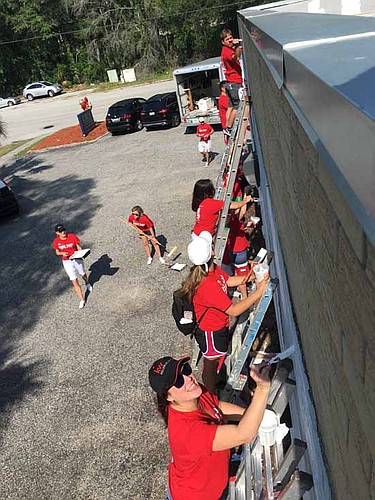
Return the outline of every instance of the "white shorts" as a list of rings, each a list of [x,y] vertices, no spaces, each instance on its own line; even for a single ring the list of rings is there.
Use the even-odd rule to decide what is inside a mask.
[[[87,273],[86,272],[84,268],[84,266],[83,259],[76,259],[72,260],[63,260],[62,262],[65,270],[70,280],[72,281],[78,278],[78,274],[82,276]]]
[[[199,141],[198,146],[198,151],[201,153],[206,153],[211,152],[211,140],[210,140],[206,142],[204,141]]]

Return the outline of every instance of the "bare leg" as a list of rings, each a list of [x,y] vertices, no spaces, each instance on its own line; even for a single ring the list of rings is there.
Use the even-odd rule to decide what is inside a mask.
[[[226,112],[226,126],[228,127],[232,125],[229,125],[230,118],[232,113],[233,109],[232,107],[228,107],[227,111]]]
[[[153,237],[151,241],[153,246],[155,250],[156,255],[160,258],[161,257],[161,253],[160,248],[155,237]]]
[[[213,394],[215,393],[216,385],[218,380],[217,369],[220,361],[220,357],[216,358],[209,358],[211,359],[204,358],[203,362],[204,366],[202,375],[202,379],[204,384],[209,391]]]
[[[228,108],[227,115],[227,127],[230,128],[232,127],[237,113],[237,110],[233,108]],[[231,112],[228,117],[228,113],[229,109],[231,109]]]
[[[80,300],[81,301],[85,300],[84,299],[81,288],[79,284],[78,279],[76,279],[71,281],[75,291],[77,295]]]
[[[151,257],[151,253],[150,248],[148,242],[148,238],[147,240],[146,236],[141,236],[142,242],[144,246],[145,252],[147,257],[149,258]]]

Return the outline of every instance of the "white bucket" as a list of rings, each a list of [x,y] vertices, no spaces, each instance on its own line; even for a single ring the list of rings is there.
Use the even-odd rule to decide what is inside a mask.
[[[255,266],[254,267],[254,272],[256,280],[259,283],[263,280],[264,276],[269,273],[269,268],[268,264],[264,262]]]
[[[261,423],[258,431],[258,435],[261,443],[264,446],[271,446],[275,444],[276,438],[276,430],[278,426],[278,420],[276,415],[273,411],[266,409]]]

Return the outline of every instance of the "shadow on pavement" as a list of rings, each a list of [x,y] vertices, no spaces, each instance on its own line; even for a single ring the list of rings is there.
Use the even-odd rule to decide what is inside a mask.
[[[90,266],[89,271],[90,271],[89,280],[90,284],[93,285],[98,282],[102,276],[112,276],[118,272],[119,268],[117,267],[111,267],[112,260],[107,254],[103,254],[99,259]]]
[[[54,225],[60,221],[79,235],[85,231],[96,211],[100,207],[97,196],[93,195],[92,191],[95,187],[95,181],[90,178],[80,178],[75,175],[69,175],[49,180],[43,175],[45,171],[53,169],[55,165],[46,163],[42,155],[38,157],[27,157],[0,167],[0,176],[8,181],[19,199],[21,213],[19,217],[3,220],[0,224],[0,259],[1,263],[0,284],[0,307],[2,318],[0,325],[0,436],[3,437],[13,413],[27,395],[34,394],[43,387],[43,382],[48,376],[48,362],[37,353],[31,352],[20,343],[23,337],[31,333],[52,300],[66,290],[67,282],[61,279],[61,263],[52,250],[52,242],[55,236]],[[42,321],[37,332],[38,336],[49,335],[44,331]],[[49,154],[48,159],[54,156]]]

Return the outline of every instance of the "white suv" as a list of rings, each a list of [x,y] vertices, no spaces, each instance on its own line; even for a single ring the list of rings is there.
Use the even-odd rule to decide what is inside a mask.
[[[23,95],[27,100],[31,101],[37,97],[47,96],[52,97],[56,95],[61,93],[63,89],[61,85],[52,83],[45,81],[38,82],[32,83],[26,86],[23,90]]]

